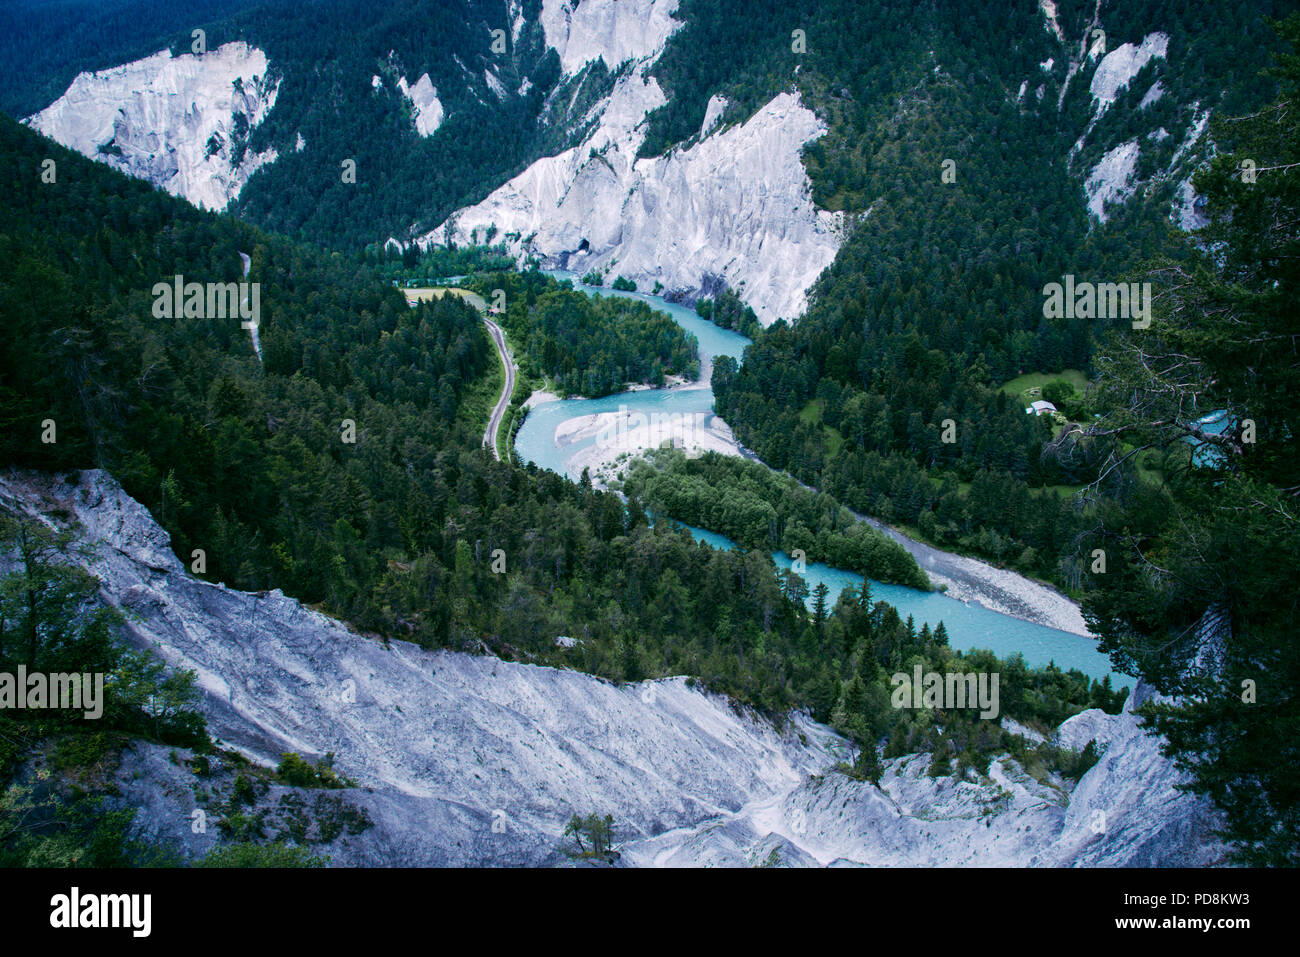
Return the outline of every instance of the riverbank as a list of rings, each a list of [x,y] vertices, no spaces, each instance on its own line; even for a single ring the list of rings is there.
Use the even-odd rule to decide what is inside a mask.
[[[1054,587],[979,559],[945,551],[915,538],[877,519],[849,509],[854,518],[873,527],[904,547],[937,586],[949,597],[1025,621],[1089,638],[1095,638],[1088,628],[1078,604]],[[742,447],[742,452],[757,461],[762,460]],[[815,491],[812,487],[800,482],[803,487]]]
[[[534,390],[523,404],[523,408],[530,409],[540,405],[561,400],[559,395],[543,390]]]
[[[586,468],[595,487],[614,488],[632,460],[668,441],[692,455],[709,451],[760,461],[737,441],[726,421],[711,413],[649,414],[625,406],[615,411],[598,412],[564,419],[555,426],[552,439],[570,474],[580,474]],[[854,517],[885,534],[909,552],[935,585],[950,598],[1024,621],[1092,639],[1078,604],[1054,588],[981,560],[947,552],[913,538],[879,520],[854,512]],[[536,392],[528,400],[540,404],[559,400],[553,394]],[[655,390],[666,394],[674,389]]]
[[[854,513],[855,517],[877,529],[904,547],[937,586],[943,587],[948,596],[967,603],[979,605],[1002,614],[1093,639],[1079,607],[1073,600],[1051,586],[1034,581],[1016,572],[994,566],[981,560],[944,551],[914,539],[876,519]]]
[[[620,404],[618,408],[571,417],[558,422],[551,436],[555,448],[563,458],[565,471],[574,476],[587,469],[595,486],[610,489],[631,459],[649,449],[658,448],[667,443],[689,454],[697,455],[709,451],[749,458],[725,421],[711,412],[647,412],[635,406]],[[658,389],[636,389],[629,392],[653,392],[666,399],[673,393],[701,390],[699,383],[684,381]],[[552,393],[538,390],[531,394],[525,404],[529,409],[563,400]]]
[[[646,383],[629,383],[621,394],[651,391],[664,391],[674,389],[697,389],[706,387],[697,380],[693,381],[679,375],[667,375],[665,379],[665,386],[656,387]],[[562,397],[552,392],[541,389],[535,389],[524,403],[525,409],[555,401],[563,401]],[[572,398],[585,398],[580,395]]]

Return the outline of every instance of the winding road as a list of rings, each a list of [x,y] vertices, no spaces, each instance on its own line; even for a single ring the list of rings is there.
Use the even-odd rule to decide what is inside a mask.
[[[498,462],[501,458],[497,443],[497,434],[515,388],[515,369],[501,328],[484,314],[483,319],[496,346],[500,359],[505,370],[505,380],[502,391],[492,411],[483,439],[483,446],[491,449]]]

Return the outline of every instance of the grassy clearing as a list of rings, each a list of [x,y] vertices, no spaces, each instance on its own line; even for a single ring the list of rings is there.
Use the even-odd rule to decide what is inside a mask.
[[[1001,385],[1001,392],[1022,397],[1027,405],[1031,402],[1040,398],[1042,386],[1051,381],[1062,379],[1067,381],[1080,393],[1086,391],[1088,383],[1086,375],[1081,370],[1068,369],[1055,373],[1038,372],[1023,374]]]
[[[839,431],[823,423],[824,403],[819,399],[813,399],[801,410],[798,417],[802,422],[812,425],[821,424],[824,431],[829,458],[838,454],[844,442],[843,437]]]
[[[429,301],[449,293],[465,299],[481,311],[486,311],[486,303],[481,296],[469,290],[457,287],[416,287],[401,289],[408,302],[423,301]]]

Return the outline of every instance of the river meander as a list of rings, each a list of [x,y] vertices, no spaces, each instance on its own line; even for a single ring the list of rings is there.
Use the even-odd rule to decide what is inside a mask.
[[[698,340],[701,372],[698,382],[682,387],[628,392],[596,399],[570,399],[547,402],[534,407],[516,435],[515,448],[522,459],[577,479],[599,436],[595,429],[575,429],[574,420],[625,410],[632,415],[701,416],[700,422],[716,421],[710,384],[713,357],[723,355],[740,358],[749,340],[739,334],[717,328],[690,309],[653,295],[584,286],[572,273],[551,271],[557,279],[573,281],[574,287],[589,294],[621,296],[640,300],[664,312]],[[969,600],[963,601],[940,593],[872,582],[872,596],[894,605],[905,619],[913,615],[918,630],[924,621],[934,627],[941,619],[948,628],[950,646],[963,650],[986,647],[1001,657],[1019,651],[1031,667],[1053,662],[1063,669],[1075,668],[1097,679],[1113,671],[1108,658],[1097,651],[1091,638],[1050,627],[1033,620],[997,612],[981,604],[979,581],[966,581]],[[969,567],[972,562],[920,543],[908,543],[924,569],[932,574],[961,574],[953,569]],[[824,581],[836,597],[848,585],[860,586],[862,577],[851,572],[809,562],[803,575],[811,589]],[[690,529],[696,538],[717,547],[736,547],[721,535],[701,529]],[[1000,571],[1003,587],[988,586],[990,604],[1005,598],[1006,582],[1020,577]],[[792,560],[782,552],[772,554],[778,568],[789,568]],[[1116,686],[1135,683],[1131,677],[1113,672],[1112,679]],[[1021,578],[1024,589],[1042,589],[1037,584]]]

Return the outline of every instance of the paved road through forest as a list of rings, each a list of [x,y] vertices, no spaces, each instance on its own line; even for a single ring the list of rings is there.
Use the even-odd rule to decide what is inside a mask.
[[[501,457],[497,444],[497,434],[515,388],[515,369],[501,328],[484,314],[483,319],[495,344],[505,372],[505,379],[502,391],[491,414],[483,440],[484,447],[490,448],[499,461]]]

